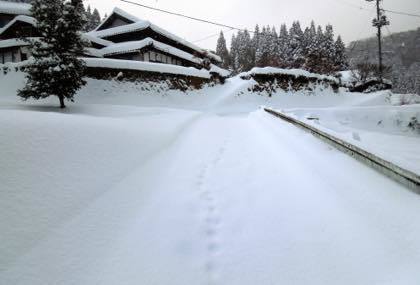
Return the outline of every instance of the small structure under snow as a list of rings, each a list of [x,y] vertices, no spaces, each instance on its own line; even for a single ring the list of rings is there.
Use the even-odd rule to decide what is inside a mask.
[[[90,65],[97,62],[99,67],[103,67],[100,63],[102,58],[109,68],[116,68],[120,67],[121,60],[152,63],[162,64],[190,67],[207,72],[210,75],[222,78],[229,76],[229,72],[217,66],[221,61],[220,57],[189,42],[167,31],[148,21],[142,20],[116,7],[111,14],[93,31],[83,34],[84,39],[90,42],[90,47],[85,50],[83,57],[94,58],[99,60],[90,61]],[[36,27],[36,20],[30,16],[30,5],[22,3],[11,3],[0,0],[0,64],[23,61],[29,58],[28,43],[20,39],[24,37],[39,37]],[[112,63],[112,59],[116,59],[114,67]],[[152,68],[155,73],[157,68]],[[131,66],[141,66],[135,64]]]

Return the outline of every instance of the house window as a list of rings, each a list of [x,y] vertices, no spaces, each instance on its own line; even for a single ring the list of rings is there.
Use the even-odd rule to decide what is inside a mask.
[[[150,53],[150,60],[151,62],[155,62],[156,60],[156,53],[152,51]]]
[[[145,62],[149,62],[150,60],[150,53],[148,52],[147,51],[144,55],[144,60]]]
[[[12,52],[5,52],[3,56],[3,63],[5,63],[12,62],[13,60],[13,56]]]
[[[158,62],[162,62],[162,55],[158,53],[156,53],[156,60],[154,61]]]

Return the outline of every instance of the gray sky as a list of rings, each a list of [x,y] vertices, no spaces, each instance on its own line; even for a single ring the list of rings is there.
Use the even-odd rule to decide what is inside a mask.
[[[233,26],[253,30],[256,23],[279,27],[283,22],[289,25],[295,20],[300,20],[303,26],[309,24],[312,19],[318,24],[325,25],[329,23],[334,24],[335,34],[341,34],[346,43],[356,39],[365,38],[375,34],[375,30],[371,25],[371,21],[374,16],[374,4],[361,0],[213,0],[209,1],[189,0],[131,0],[139,3],[196,17],[203,18]],[[222,28],[152,11],[125,3],[118,0],[85,0],[85,3],[99,9],[102,15],[110,13],[115,5],[138,17],[152,22],[176,34],[205,48],[214,49],[217,41],[217,37],[201,41],[200,40],[219,32]],[[420,0],[383,0],[384,9],[400,11],[411,13],[420,14]],[[391,21],[390,31],[395,32],[413,29],[420,27],[420,18],[388,14]],[[229,40],[233,32],[226,32],[225,35]],[[357,5],[371,10],[369,11],[358,9]]]

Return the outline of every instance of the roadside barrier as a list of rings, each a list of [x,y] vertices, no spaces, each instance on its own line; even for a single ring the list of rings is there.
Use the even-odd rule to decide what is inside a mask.
[[[415,193],[420,194],[420,175],[414,173],[379,157],[352,144],[345,141],[320,130],[301,121],[274,110],[267,108],[263,108],[266,112],[274,116],[301,128],[307,131],[341,151],[351,156],[359,161],[392,179],[397,182],[407,187]]]

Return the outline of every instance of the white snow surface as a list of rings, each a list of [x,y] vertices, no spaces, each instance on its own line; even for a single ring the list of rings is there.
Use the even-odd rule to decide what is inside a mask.
[[[4,1],[0,1],[0,13],[16,15],[30,15],[30,11],[31,5],[29,4],[24,3],[20,3]]]
[[[226,84],[183,93],[140,82],[90,80],[65,111],[58,111],[56,98],[39,101],[18,102],[15,93],[24,83],[23,73],[10,72],[6,75],[0,73],[0,182],[0,284],[111,284],[216,284],[244,285],[311,284],[358,284],[417,285],[420,281],[420,224],[415,217],[420,216],[420,197],[348,156],[332,148],[309,134],[262,111],[260,104],[280,109],[298,116],[319,115],[321,124],[349,116],[349,126],[374,133],[374,123],[382,110],[385,118],[399,107],[391,104],[388,92],[369,95],[326,92],[311,96],[295,93],[278,93],[270,97],[246,92],[253,80],[228,79]],[[419,136],[392,126],[383,131],[389,141],[396,134],[419,140]],[[419,105],[401,106],[402,112],[413,112]],[[363,112],[368,115],[367,124],[362,124]],[[365,134],[359,131],[361,141],[365,141]]]

